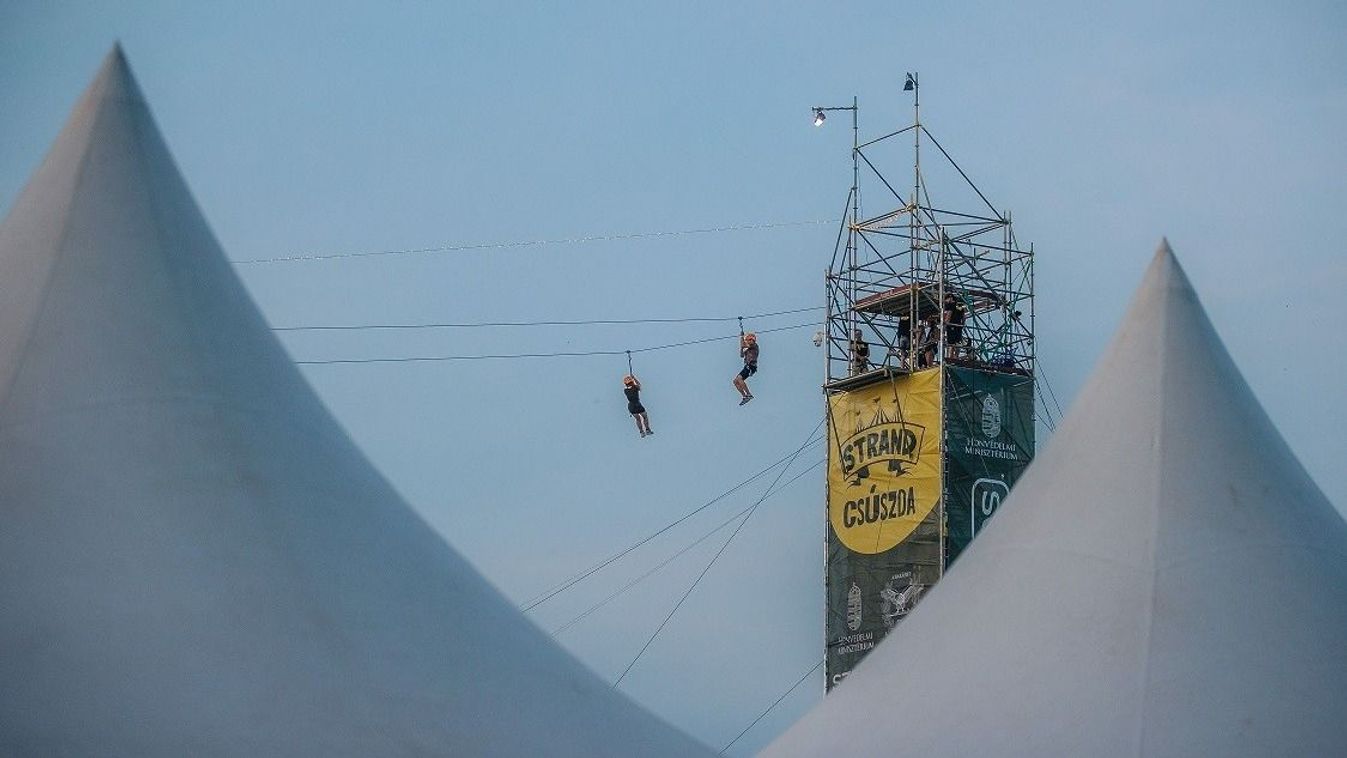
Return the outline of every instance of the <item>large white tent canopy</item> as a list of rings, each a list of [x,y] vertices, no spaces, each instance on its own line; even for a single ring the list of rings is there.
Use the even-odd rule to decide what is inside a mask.
[[[612,690],[530,623],[418,518],[358,451],[298,374],[227,262],[170,156],[120,51],[114,50],[0,229],[0,753],[7,755],[700,755],[705,749]]]
[[[1341,755],[1347,752],[1347,526],[1288,449],[1228,356],[1167,243],[1157,254],[1112,344],[1054,438],[1018,484],[998,516],[924,601],[837,689],[765,751],[766,756],[882,755],[969,756]]]

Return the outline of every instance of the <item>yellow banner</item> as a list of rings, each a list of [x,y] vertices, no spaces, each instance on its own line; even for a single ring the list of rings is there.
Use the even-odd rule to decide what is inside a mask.
[[[858,553],[875,554],[887,551],[905,540],[938,503],[941,495],[940,445],[941,373],[937,368],[829,396],[828,512],[832,528],[846,548]]]

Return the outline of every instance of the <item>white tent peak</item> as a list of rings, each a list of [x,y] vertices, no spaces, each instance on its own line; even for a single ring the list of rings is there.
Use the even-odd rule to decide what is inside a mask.
[[[102,84],[105,97],[118,97],[144,103],[144,98],[132,73],[120,41],[117,41],[108,52],[95,79],[95,85]]]
[[[145,106],[145,99],[132,72],[120,42],[116,42],[104,57],[93,80],[87,87],[76,105],[68,126],[80,120],[80,114],[96,112],[107,100],[120,100]]]
[[[826,700],[768,748],[766,755],[1194,755],[1341,754],[1347,745],[1347,524],[1310,479],[1273,426],[1231,360],[1168,243],[1162,241],[1110,346],[1050,443],[1019,481],[1001,511],[926,598]]]
[[[116,45],[0,229],[0,755],[700,755],[704,748],[611,689],[529,622],[409,508],[338,427],[276,340],[218,245],[169,154],[121,51]]]

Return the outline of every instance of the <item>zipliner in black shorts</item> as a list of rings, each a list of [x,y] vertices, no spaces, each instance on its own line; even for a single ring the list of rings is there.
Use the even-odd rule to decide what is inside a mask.
[[[639,399],[639,389],[631,386],[624,388],[624,393],[628,401],[628,411],[633,415],[641,414],[646,412]]]

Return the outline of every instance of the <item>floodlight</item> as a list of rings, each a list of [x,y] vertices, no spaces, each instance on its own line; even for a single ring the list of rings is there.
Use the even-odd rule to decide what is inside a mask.
[[[913,91],[915,86],[915,81],[913,75],[910,73],[906,73],[906,80],[902,91]]]
[[[814,116],[814,126],[818,127],[823,125],[826,119],[826,115],[822,109],[816,109]]]

